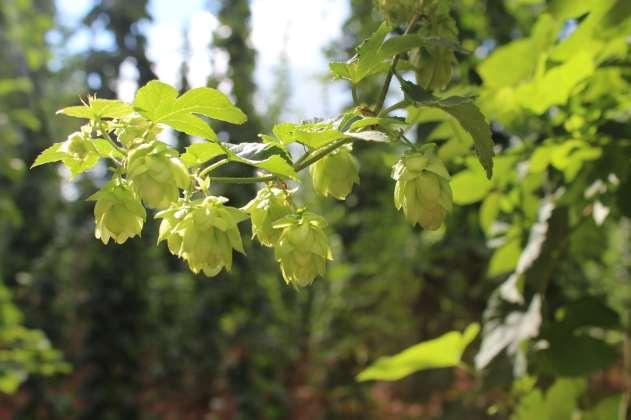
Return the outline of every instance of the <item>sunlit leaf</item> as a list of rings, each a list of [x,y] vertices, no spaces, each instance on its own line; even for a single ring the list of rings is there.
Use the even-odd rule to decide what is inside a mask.
[[[154,80],[138,90],[134,103],[134,108],[143,116],[154,122],[168,125],[187,134],[206,138],[214,141],[217,136],[207,123],[199,115],[236,124],[243,124],[247,118],[241,110],[234,106],[227,96],[215,89],[204,87],[192,89],[179,96],[177,90],[171,86],[156,80]]]
[[[480,328],[478,324],[470,324],[463,333],[456,331],[451,331],[437,338],[417,344],[393,356],[379,358],[375,363],[364,370],[357,377],[358,381],[377,380],[385,380],[390,381],[397,380],[419,371],[428,369],[449,367],[456,366],[460,363],[462,355],[467,346],[474,340],[478,333]]]

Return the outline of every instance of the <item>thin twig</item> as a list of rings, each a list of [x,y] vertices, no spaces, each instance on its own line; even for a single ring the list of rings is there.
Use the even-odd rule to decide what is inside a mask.
[[[211,165],[210,165],[200,172],[199,176],[202,178],[206,175],[210,173],[212,171],[230,162],[227,158],[224,158]]]
[[[384,104],[389,88],[390,83],[394,74],[396,67],[400,58],[402,54],[400,53],[393,58],[392,63],[388,72],[383,86],[376,106],[374,110],[374,114],[379,114]],[[404,33],[404,35],[409,34],[416,23],[420,17],[419,12],[413,16]]]

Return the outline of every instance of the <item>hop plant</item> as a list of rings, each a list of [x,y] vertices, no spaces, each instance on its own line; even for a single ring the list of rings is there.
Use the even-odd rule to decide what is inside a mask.
[[[354,183],[359,183],[358,163],[351,153],[352,149],[351,145],[345,145],[310,166],[309,170],[315,191],[326,197],[330,195],[340,200],[345,199],[351,191]]]
[[[420,224],[424,229],[435,230],[441,226],[448,212],[452,210],[452,193],[449,183],[449,175],[442,161],[435,155],[433,144],[419,152],[411,153],[402,157],[393,167],[392,177],[396,182],[394,194],[394,202],[397,209],[403,209],[406,219],[413,224]]]
[[[120,244],[124,243],[127,239],[141,234],[142,227],[146,218],[146,212],[140,201],[140,197],[128,181],[118,177],[113,179],[100,190],[87,199],[91,201],[96,201],[94,212],[95,222],[96,226],[95,231],[95,237],[101,240],[104,244],[108,243],[111,237],[116,243]]]
[[[165,209],[172,203],[177,201],[179,196],[179,189],[186,189],[191,181],[187,168],[177,156],[177,151],[169,148],[163,143],[158,141],[152,141],[138,146],[129,152],[127,164],[127,171],[130,178],[139,192],[144,203],[149,207],[159,209]]]
[[[115,130],[118,140],[124,145],[129,148],[151,141],[155,140],[157,136],[163,130],[156,124],[152,123],[144,118],[133,115],[135,116],[130,117],[123,120],[124,126],[123,128],[118,128]]]
[[[332,255],[327,236],[325,232],[326,222],[321,216],[308,212],[300,212],[285,217],[276,222],[274,227],[281,230],[281,235],[275,247],[275,256],[280,265],[283,277],[287,283],[303,287],[310,285],[317,275],[324,275],[326,268],[326,260],[332,260]]]
[[[379,9],[387,21],[392,24],[403,24],[409,21],[412,16],[420,11],[423,4],[423,0],[376,0],[376,3]]]
[[[443,89],[451,80],[453,68],[457,61],[452,47],[444,44],[429,44],[423,48],[412,51],[410,55],[410,62],[417,68],[416,75],[418,84],[429,90]],[[458,31],[456,23],[449,13],[449,2],[441,1],[434,1],[427,4],[423,9],[428,20],[422,25],[419,33],[428,38],[440,39],[454,44],[458,44]]]
[[[261,244],[270,247],[274,246],[277,242],[281,234],[280,230],[273,227],[275,222],[291,213],[292,211],[289,201],[288,193],[280,188],[270,187],[264,187],[258,192],[256,197],[249,202],[243,209],[250,214],[252,226],[253,237],[256,237]]]
[[[200,200],[189,202],[181,200],[167,209],[157,213],[156,218],[162,219],[160,227],[158,242],[166,240],[170,252],[186,261],[191,270],[195,273],[203,272],[206,276],[215,276],[224,268],[230,272],[232,265],[232,249],[244,253],[241,237],[237,224],[248,217],[244,211],[223,204],[229,200],[223,197],[210,196]]]

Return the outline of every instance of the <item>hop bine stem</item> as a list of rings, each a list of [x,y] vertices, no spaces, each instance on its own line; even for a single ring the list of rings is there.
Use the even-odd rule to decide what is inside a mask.
[[[393,59],[390,68],[388,72],[378,100],[374,112],[375,114],[379,114],[382,109],[389,89],[390,83],[394,74],[397,65],[399,60],[400,60],[401,54],[397,54]],[[408,25],[403,35],[409,34],[420,17],[419,12],[413,16]]]

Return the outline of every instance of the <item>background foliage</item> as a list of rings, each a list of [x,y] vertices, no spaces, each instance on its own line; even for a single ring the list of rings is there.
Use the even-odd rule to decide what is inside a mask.
[[[493,178],[487,181],[471,153],[471,141],[447,113],[415,103],[397,113],[416,125],[412,140],[435,140],[451,174],[456,206],[442,230],[431,232],[410,227],[393,206],[390,170],[400,151],[376,145],[355,145],[362,181],[344,203],[322,198],[308,191],[300,198],[330,221],[335,257],[326,277],[300,292],[285,285],[269,251],[245,241],[248,257],[236,257],[234,270],[212,279],[194,276],[162,247],[155,248],[157,226],[148,226],[143,237],[107,247],[93,239],[92,205],[83,200],[104,182],[99,171],[75,179],[79,200],[65,200],[59,190],[67,187],[67,175],[53,167],[26,171],[39,152],[77,127],[69,118],[54,118],[54,112],[90,92],[112,99],[122,63],[132,57],[141,85],[155,77],[139,22],[149,17],[147,1],[96,1],[81,25],[112,33],[117,48],[56,57],[45,33],[56,27],[66,34],[78,28],[62,28],[52,0],[10,0],[0,5],[0,304],[0,417],[21,419],[246,418],[408,418],[623,419],[631,390],[630,161],[631,153],[629,43],[631,9],[624,0],[454,1],[451,13],[458,31],[456,56],[452,81],[439,96],[472,95],[491,124],[497,154]],[[212,125],[233,143],[251,139],[276,123],[286,100],[281,79],[267,115],[258,114],[253,103],[255,51],[249,46],[249,1],[220,1],[212,7],[231,35],[216,34],[213,44],[229,56],[229,72],[210,76],[209,87],[230,79],[233,99],[249,116],[247,125]],[[348,60],[355,45],[376,31],[383,19],[369,0],[352,0],[342,37],[325,51],[336,62]],[[219,192],[241,206],[253,195],[254,187],[219,186]],[[359,98],[377,98],[383,81],[378,75],[358,85]],[[249,176],[248,169],[220,168],[221,176]],[[394,356],[415,343],[438,339],[409,349],[414,357]],[[482,325],[480,337],[468,339],[473,323]],[[441,365],[434,356],[458,350]],[[191,139],[181,135],[176,146],[182,151]],[[453,366],[406,375],[421,368]]]

